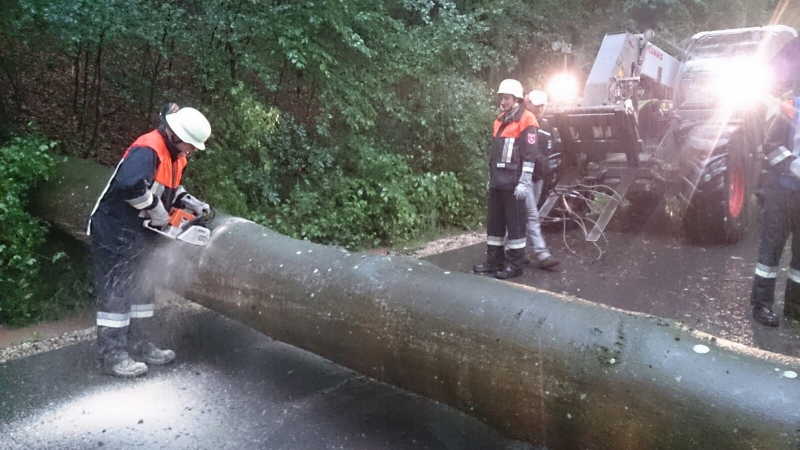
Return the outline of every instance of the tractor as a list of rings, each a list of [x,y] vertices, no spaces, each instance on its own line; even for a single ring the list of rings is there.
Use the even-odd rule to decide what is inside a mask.
[[[654,34],[651,30],[638,34],[624,32],[606,35],[587,79],[579,103],[551,107],[547,117],[558,137],[550,157],[551,173],[546,190],[550,193],[539,208],[543,218],[558,210],[581,215],[589,210],[569,201],[570,193],[583,192],[579,197],[587,199],[587,192],[607,192],[608,198],[586,240],[597,241],[622,201],[627,200],[636,208],[653,207],[670,195],[679,199],[683,227],[689,240],[700,243],[729,244],[737,242],[744,233],[754,209],[751,204],[758,188],[763,156],[762,148],[768,128],[777,114],[782,94],[773,84],[769,71],[769,60],[798,33],[790,27],[777,25],[696,33],[688,42],[679,60],[651,43]]]

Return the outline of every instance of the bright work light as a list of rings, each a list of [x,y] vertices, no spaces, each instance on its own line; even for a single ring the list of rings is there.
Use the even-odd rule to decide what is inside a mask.
[[[552,78],[547,88],[548,93],[552,102],[554,103],[567,104],[572,103],[576,100],[578,93],[578,84],[576,79],[572,74],[566,73],[561,73]]]

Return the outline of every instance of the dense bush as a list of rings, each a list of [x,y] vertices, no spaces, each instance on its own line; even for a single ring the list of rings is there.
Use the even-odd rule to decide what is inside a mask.
[[[466,203],[462,185],[452,172],[434,174],[427,170],[415,171],[412,154],[396,154],[386,145],[369,138],[350,138],[350,145],[326,140],[312,140],[303,127],[287,114],[261,104],[241,88],[234,88],[225,103],[219,103],[216,111],[226,111],[214,124],[215,141],[190,165],[185,183],[189,189],[226,211],[259,222],[287,235],[316,242],[357,249],[410,239],[422,232],[443,225],[462,224]]]
[[[32,301],[33,287],[37,281],[41,258],[40,251],[47,231],[46,227],[35,218],[25,211],[27,193],[39,180],[46,179],[52,167],[52,160],[49,151],[55,144],[38,135],[27,137],[15,137],[0,148],[0,323],[7,322],[13,318],[20,321],[33,318],[38,314]]]
[[[39,180],[46,179],[52,167],[52,159],[49,152],[55,142],[49,142],[39,134],[28,137],[15,137],[0,148],[0,301],[0,324],[11,319],[24,320],[34,318],[37,313],[32,301],[33,287],[37,280],[41,257],[39,253],[43,244],[47,228],[35,218],[25,211],[27,193]]]
[[[44,320],[54,319],[64,312],[87,304],[90,297],[89,265],[87,248],[72,239],[67,239],[27,212],[28,195],[39,182],[47,180],[53,167],[53,149],[58,144],[33,131],[30,135],[14,137],[0,147],[0,324],[20,326]]]
[[[309,178],[298,184],[288,199],[266,217],[255,217],[259,221],[280,232],[299,238],[329,244],[338,244],[352,249],[374,246],[389,242],[400,242],[415,237],[423,230],[429,230],[454,220],[463,198],[461,186],[451,173],[414,175],[403,162],[402,157],[394,155],[368,154],[356,172],[349,175],[341,168],[337,168],[325,177],[314,179]]]

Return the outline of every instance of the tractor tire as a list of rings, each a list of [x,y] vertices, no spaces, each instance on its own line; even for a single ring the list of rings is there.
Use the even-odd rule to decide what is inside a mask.
[[[743,236],[747,228],[749,215],[752,208],[751,199],[753,195],[752,166],[742,152],[732,152],[725,171],[699,186],[684,214],[683,225],[687,237],[690,242],[698,244],[734,244]]]

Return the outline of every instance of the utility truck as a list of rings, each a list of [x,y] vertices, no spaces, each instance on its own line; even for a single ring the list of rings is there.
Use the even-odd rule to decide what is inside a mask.
[[[581,192],[584,198],[592,191],[605,191],[609,197],[587,238],[590,242],[598,240],[619,205],[626,199],[637,209],[659,204],[667,196],[677,197],[681,206],[683,226],[689,240],[706,243],[735,243],[744,233],[760,174],[766,131],[779,110],[781,93],[770,77],[769,59],[798,33],[785,25],[700,32],[691,38],[679,61],[652,43],[653,31],[635,34],[625,32],[606,35],[585,84],[581,100],[571,105],[553,105],[546,116],[559,137],[551,157],[551,176],[548,196],[539,210],[544,218],[555,209],[580,215],[580,207],[571,193]]]

